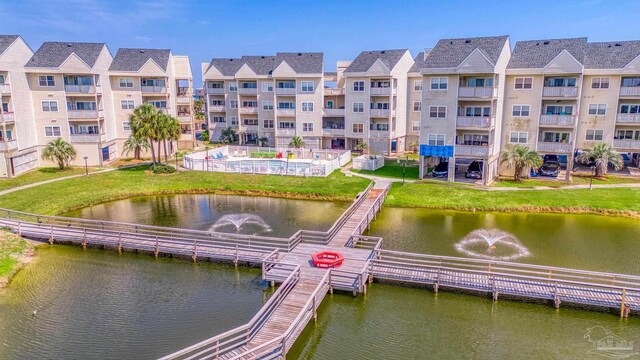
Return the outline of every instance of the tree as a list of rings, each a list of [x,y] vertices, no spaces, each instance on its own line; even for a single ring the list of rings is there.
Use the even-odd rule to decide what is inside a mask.
[[[45,160],[55,161],[58,165],[60,170],[64,170],[65,166],[68,166],[72,160],[76,159],[76,152],[72,145],[68,143],[61,138],[56,139],[51,141],[44,147],[42,154],[42,158]]]
[[[201,141],[206,142],[208,142],[210,139],[209,131],[207,130],[203,130],[201,134]]]
[[[145,139],[140,138],[132,134],[124,143],[123,150],[122,154],[124,155],[133,152],[135,160],[140,160],[142,151],[149,149],[149,142]]]
[[[289,145],[290,148],[304,148],[306,145],[302,138],[298,136],[295,136],[291,138]]]
[[[620,154],[610,146],[604,143],[599,143],[579,154],[579,160],[584,163],[594,162],[595,170],[595,176],[600,177],[605,173],[609,164],[613,165],[614,169],[619,170],[624,166],[624,161]]]
[[[263,147],[267,145],[269,140],[267,137],[263,136],[257,139],[257,144],[259,147]]]
[[[364,153],[367,149],[368,147],[367,143],[363,141],[360,141],[355,145],[354,150]]]
[[[204,111],[203,113],[204,105],[204,101],[201,99],[196,99],[198,100],[194,100],[193,106],[194,114],[195,119],[200,123],[204,123],[206,118]],[[208,141],[208,139],[206,140],[202,140],[204,141]]]
[[[231,143],[236,141],[237,139],[237,135],[234,130],[230,127],[229,127],[221,131],[220,141],[225,144]]]
[[[153,165],[155,166],[156,162],[156,157],[153,145],[153,141],[158,139],[158,125],[159,111],[151,105],[145,103],[135,108],[129,117],[133,134],[140,139],[148,140],[151,152]]]
[[[409,145],[410,150],[416,153],[419,147],[419,140],[413,140]]]
[[[520,145],[516,145],[511,149],[502,153],[501,163],[506,163],[507,168],[514,168],[514,181],[520,182],[520,177],[525,167],[539,167],[542,163],[542,159],[538,153],[529,149],[528,147]]]

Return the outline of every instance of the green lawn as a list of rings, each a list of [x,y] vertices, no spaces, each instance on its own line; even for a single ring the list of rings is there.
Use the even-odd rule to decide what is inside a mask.
[[[572,175],[572,182],[561,181],[565,179],[556,180],[541,178],[534,178],[524,179],[520,182],[515,182],[510,178],[502,178],[496,181],[491,184],[492,187],[517,187],[528,188],[541,186],[545,186],[557,188],[570,185],[588,185],[590,182],[590,176],[582,176]],[[593,185],[610,184],[640,183],[640,178],[635,177],[611,175],[607,175],[602,178],[593,178]]]
[[[89,176],[71,179],[14,192],[0,197],[0,207],[42,214],[56,214],[106,201],[141,195],[182,193],[235,193],[242,194],[350,201],[369,184],[369,180],[357,177],[347,177],[338,171],[325,178],[316,177],[308,178],[287,176],[232,174],[189,171],[165,175],[156,175],[149,173],[147,165]]]
[[[640,217],[640,188],[586,189],[510,191],[489,191],[451,184],[420,183],[394,184],[387,198],[385,205],[399,207],[418,207],[446,209],[501,211],[549,211],[584,212],[608,214],[618,214],[636,217]]]
[[[403,159],[399,164],[394,158],[393,160],[387,159],[384,166],[379,169],[374,171],[366,170],[351,170],[351,171],[362,174],[378,176],[383,177],[393,178],[397,178],[401,179],[403,176],[403,171],[402,167]],[[413,161],[409,161],[407,164],[405,178],[408,179],[417,179],[419,174],[419,169],[417,163]]]
[[[19,264],[19,256],[29,245],[25,240],[14,234],[2,230],[0,233],[0,286],[16,271]]]
[[[62,171],[59,170],[58,167],[43,167],[18,176],[11,179],[0,179],[0,191],[37,182],[48,180],[56,178],[84,173],[85,169],[81,167],[68,168]],[[89,171],[95,171],[95,168],[90,168]]]

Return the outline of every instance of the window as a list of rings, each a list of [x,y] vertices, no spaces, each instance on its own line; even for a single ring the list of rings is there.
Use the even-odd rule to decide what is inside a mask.
[[[255,82],[242,82],[241,85],[242,88],[245,89],[256,89],[257,87],[257,83]]]
[[[312,81],[302,81],[301,84],[301,91],[304,92],[313,92],[314,90],[314,82]]]
[[[428,145],[435,146],[441,146],[445,145],[445,135],[443,134],[428,134],[428,139],[427,141]]]
[[[444,90],[448,89],[448,78],[444,77],[432,77],[430,80],[430,86],[431,90]]]
[[[231,116],[230,119],[230,123],[233,127],[234,125],[237,126],[238,124],[238,118],[234,116]]]
[[[465,110],[465,116],[474,117],[487,117],[491,116],[491,107],[466,107]]]
[[[215,123],[222,123],[226,122],[225,117],[221,116],[213,116],[212,118],[212,122]]]
[[[166,83],[164,79],[155,79],[151,78],[151,79],[150,79],[145,78],[141,79],[141,86],[165,87],[166,85]]]
[[[272,119],[267,119],[263,120],[263,128],[268,129],[273,129],[274,127],[274,120]]]
[[[237,108],[238,108],[238,101],[236,100],[230,100],[230,108],[234,109]]]
[[[640,77],[628,77],[622,79],[622,87],[640,87]]]
[[[55,79],[53,75],[40,75],[39,78],[39,86],[44,87],[54,87],[55,85]]]
[[[254,100],[243,100],[242,103],[242,107],[245,108],[257,108],[258,106],[258,102]]]
[[[229,91],[232,92],[236,92],[238,88],[237,83],[233,82],[231,83],[229,83]]]
[[[532,89],[532,78],[528,77],[524,77],[526,78],[515,78],[515,89]]]
[[[262,91],[265,92],[273,92],[273,88],[274,86],[273,82],[262,82]]]
[[[414,80],[414,91],[422,91],[422,80]]]
[[[592,78],[592,89],[608,89],[610,80],[609,78]]]
[[[364,103],[358,102],[354,102],[353,105],[353,112],[356,113],[363,113],[364,111]]]
[[[295,122],[285,121],[281,121],[283,122],[279,122],[279,129],[295,129]]]
[[[122,88],[133,88],[134,85],[133,80],[134,79],[126,77],[124,78],[119,78],[119,87]]]
[[[283,82],[278,82],[277,87],[280,88],[295,89],[295,82],[293,81],[281,81]]]
[[[412,131],[417,132],[421,131],[420,130],[420,121],[412,121]]]
[[[622,104],[620,107],[620,113],[629,114],[636,114],[640,113],[640,105],[636,104]]]
[[[467,78],[466,81],[466,86],[469,87],[493,87],[493,78]]]
[[[355,133],[363,133],[364,128],[364,124],[352,124],[352,132]]]
[[[429,109],[429,114],[430,118],[446,118],[446,106],[430,106]]]
[[[166,109],[167,107],[167,101],[165,100],[150,100],[146,102],[158,109]]]
[[[92,101],[76,101],[75,104],[70,101],[67,101],[67,110],[96,110],[96,103]]]
[[[589,104],[589,108],[588,113],[590,115],[605,115],[606,113],[606,104]]]
[[[421,106],[422,102],[420,101],[414,101],[413,104],[413,111],[416,112],[420,112],[421,110]]]
[[[618,130],[616,133],[615,139],[636,140],[640,140],[640,131],[626,130]]]
[[[364,81],[354,81],[353,84],[353,91],[356,92],[362,92],[364,91],[365,83]]]
[[[272,102],[274,101],[262,101],[262,106],[263,110],[273,110],[274,103]]]
[[[134,100],[121,100],[121,108],[124,109],[134,109],[135,107]]]
[[[372,102],[371,104],[370,102],[370,109],[381,109],[388,110],[389,108],[389,103],[387,102],[380,102],[376,103]]]
[[[602,141],[603,139],[603,130],[586,129],[586,135],[585,140],[592,141]]]
[[[546,78],[544,81],[544,86],[547,87],[575,87],[576,85],[576,78],[554,77],[549,77],[551,78]]]
[[[42,111],[47,112],[57,112],[58,110],[57,101],[42,101]]]
[[[224,106],[225,104],[224,100],[215,99],[211,99],[210,101],[210,105],[213,106]]]
[[[279,102],[278,105],[278,109],[295,109],[296,107],[294,102]]]
[[[569,105],[565,106],[559,105],[550,105],[546,106],[545,114],[548,115],[572,115],[573,113],[573,106]]]
[[[303,132],[312,132],[314,128],[313,125],[315,124],[311,123],[303,123],[303,129],[302,127]]]
[[[305,112],[313,112],[314,110],[314,103],[312,102],[302,102],[302,111]]]
[[[123,122],[122,124],[123,128],[123,131],[131,131],[131,123],[129,122]]]
[[[243,121],[243,125],[248,126],[257,126],[258,124],[258,119],[256,118],[244,118]]]
[[[5,84],[5,76],[4,74],[0,74],[0,84]]]
[[[527,143],[528,139],[528,132],[522,132],[512,131],[514,132],[510,132],[510,138],[509,143],[516,144],[523,144]]]
[[[489,143],[489,135],[485,134],[463,134],[463,139],[461,144],[468,145],[481,146],[488,145]],[[456,143],[460,144],[459,142]]]
[[[60,126],[46,126],[44,127],[45,131],[45,136],[48,137],[60,137],[61,135],[61,133]]]
[[[8,103],[4,102],[2,104],[2,112],[9,112],[9,110]]]
[[[544,132],[543,135],[543,142],[565,143],[569,143],[570,139],[570,133],[566,132]]]
[[[213,89],[223,89],[224,87],[223,83],[221,82],[209,82],[208,84],[207,82],[208,88]]]
[[[512,116],[517,117],[528,117],[530,114],[530,106],[528,105],[513,105],[512,110]]]
[[[388,124],[386,123],[373,123],[371,124],[370,125],[370,130],[377,131],[388,131]]]

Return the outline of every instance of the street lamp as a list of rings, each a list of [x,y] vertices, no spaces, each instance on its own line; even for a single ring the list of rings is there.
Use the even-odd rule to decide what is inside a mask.
[[[591,168],[591,175],[589,189],[592,190],[592,184],[595,171],[595,165],[592,165]]]
[[[83,158],[85,162],[85,176],[88,176],[88,157],[86,156]]]

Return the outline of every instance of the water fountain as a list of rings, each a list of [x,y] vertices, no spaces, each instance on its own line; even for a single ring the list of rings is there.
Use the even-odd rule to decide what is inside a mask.
[[[497,229],[479,229],[471,232],[454,245],[458,251],[466,256],[493,260],[510,261],[523,257],[530,256],[530,252],[513,234]]]
[[[270,232],[272,229],[260,216],[252,214],[226,214],[221,217],[211,226],[211,230],[215,231],[222,230],[226,227],[232,227],[237,232],[241,232],[243,229],[243,227],[251,226],[256,228],[256,234],[263,232]]]

